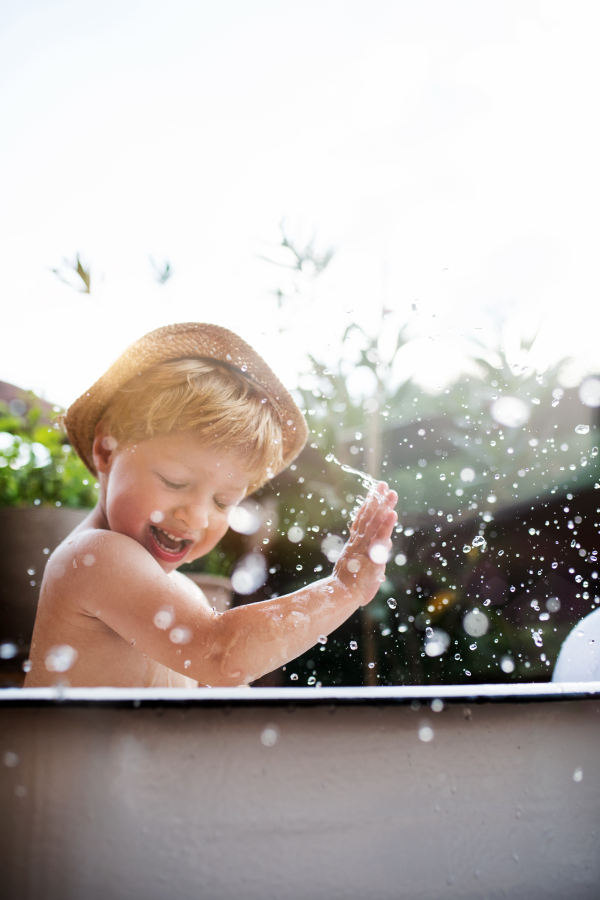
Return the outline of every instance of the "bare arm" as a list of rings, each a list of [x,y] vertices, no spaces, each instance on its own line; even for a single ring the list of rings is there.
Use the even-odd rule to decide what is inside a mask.
[[[369,552],[374,544],[389,548],[392,529],[397,517],[393,509],[398,497],[381,483],[377,492],[369,495],[351,528],[350,536],[331,576],[283,597],[235,608],[219,615],[198,602],[178,581],[169,578],[141,546],[125,536],[108,532],[85,533],[78,538],[73,561],[94,554],[94,565],[66,566],[69,593],[77,597],[82,612],[96,617],[151,658],[202,683],[217,686],[232,686],[248,683],[303,653],[317,642],[319,636],[331,633],[356,610],[374,597],[384,577],[385,563],[371,560]]]

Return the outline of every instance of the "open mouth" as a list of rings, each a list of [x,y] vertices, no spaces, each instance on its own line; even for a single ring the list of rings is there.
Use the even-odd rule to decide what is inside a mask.
[[[153,539],[158,548],[164,553],[173,557],[177,557],[185,554],[192,541],[187,539],[181,539],[174,535],[154,525],[150,525],[150,532]]]

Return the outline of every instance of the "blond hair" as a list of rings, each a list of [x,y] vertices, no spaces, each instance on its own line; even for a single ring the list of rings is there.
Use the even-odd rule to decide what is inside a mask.
[[[241,456],[242,466],[252,478],[248,494],[278,471],[282,464],[282,432],[277,410],[262,388],[232,366],[211,360],[199,358],[185,358],[161,363],[134,377],[115,393],[102,417],[103,429],[120,444],[142,441],[155,435],[179,431],[193,433],[202,444]]]

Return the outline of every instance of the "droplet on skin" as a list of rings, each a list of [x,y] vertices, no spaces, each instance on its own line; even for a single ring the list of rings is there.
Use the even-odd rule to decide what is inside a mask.
[[[384,564],[387,562],[389,553],[388,549],[382,544],[377,543],[372,545],[369,551],[369,556],[372,562],[378,565]]]
[[[184,668],[188,669],[191,665],[191,659],[190,661],[189,659],[184,661]]]
[[[275,724],[268,724],[262,731],[260,737],[261,743],[268,748],[273,747],[278,741],[280,732],[279,727]]]
[[[192,637],[191,630],[185,627],[179,626],[171,630],[169,634],[169,639],[176,644],[185,644],[190,642]]]
[[[347,565],[348,571],[353,574],[359,573],[361,567],[360,562],[356,559],[349,559]]]
[[[164,521],[165,517],[164,513],[158,510],[154,510],[150,515],[150,519],[154,524],[158,524]]]
[[[66,645],[58,645],[51,648],[46,655],[45,660],[46,669],[51,672],[60,673],[68,671],[78,658],[78,653],[72,646]]]
[[[319,636],[317,640],[319,644],[324,645],[326,644],[328,639],[326,635],[319,635]]]
[[[83,558],[83,563],[86,567],[90,567],[94,565],[96,561],[95,555],[91,554],[86,554]]]
[[[153,620],[155,627],[161,630],[166,630],[171,627],[174,621],[174,615],[172,611],[168,609],[160,609],[155,615]]]

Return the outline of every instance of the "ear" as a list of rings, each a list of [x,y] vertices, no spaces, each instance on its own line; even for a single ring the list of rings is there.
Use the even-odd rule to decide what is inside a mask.
[[[94,464],[99,474],[109,472],[114,454],[117,447],[117,443],[115,439],[106,433],[104,424],[101,420],[96,426],[92,452]]]

